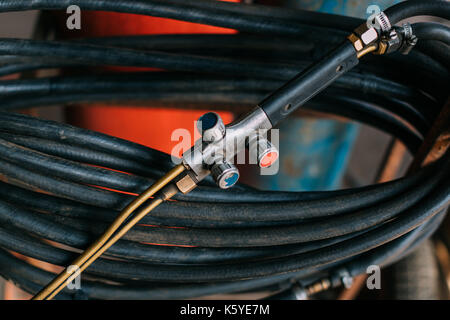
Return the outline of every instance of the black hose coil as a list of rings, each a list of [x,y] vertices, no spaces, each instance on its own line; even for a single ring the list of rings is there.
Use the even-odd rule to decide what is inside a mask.
[[[115,102],[184,105],[227,105],[238,110],[255,104],[311,62],[322,56],[362,21],[358,19],[276,8],[203,0],[131,1],[63,0],[12,0],[0,2],[0,12],[27,10],[63,9],[74,4],[84,9],[143,14],[236,29],[243,33],[234,35],[180,35],[116,37],[67,41],[40,41],[17,39],[0,39],[0,76],[51,68],[72,71],[72,76],[64,76],[0,81],[0,210],[0,274],[30,293],[35,293],[55,276],[11,255],[8,250],[60,266],[68,265],[77,254],[75,249],[85,249],[127,203],[173,165],[170,156],[135,143],[67,125],[9,112],[11,110],[67,103]],[[260,191],[241,184],[226,192],[219,190],[208,180],[190,194],[177,196],[175,202],[165,203],[145,218],[85,272],[82,290],[76,293],[66,290],[58,297],[65,299],[148,299],[189,298],[218,293],[287,289],[293,279],[306,283],[324,274],[334,276],[337,270],[346,268],[353,276],[364,272],[367,265],[392,263],[412,250],[433,233],[445,216],[450,200],[450,154],[411,175],[394,181],[359,188],[322,192],[284,192]],[[401,140],[413,154],[417,152],[448,97],[449,69],[448,47],[450,40],[448,27],[433,23],[419,23],[412,25],[420,44],[408,56],[366,57],[359,67],[345,75],[306,105],[306,109],[337,115],[375,127]],[[450,5],[445,1],[408,1],[385,10],[393,24],[414,15],[431,15],[450,19]],[[90,66],[160,67],[164,72],[120,73],[93,71]]]

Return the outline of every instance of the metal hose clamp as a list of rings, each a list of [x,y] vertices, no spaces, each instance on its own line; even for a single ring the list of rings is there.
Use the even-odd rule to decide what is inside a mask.
[[[413,31],[412,27],[410,23],[404,23],[400,29],[399,31],[403,36],[403,41],[401,46],[399,49],[400,53],[404,54],[405,55],[409,53],[417,43],[418,39],[413,33]]]

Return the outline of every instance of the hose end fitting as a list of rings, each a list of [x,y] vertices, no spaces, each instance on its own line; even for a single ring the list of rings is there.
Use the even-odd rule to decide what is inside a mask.
[[[392,26],[387,16],[382,11],[373,18],[373,19],[362,24],[354,30],[352,34],[348,38],[352,43],[357,53],[358,59],[370,52],[373,52],[377,54],[383,54],[387,52],[389,48],[393,48],[397,43],[398,34],[392,34]]]

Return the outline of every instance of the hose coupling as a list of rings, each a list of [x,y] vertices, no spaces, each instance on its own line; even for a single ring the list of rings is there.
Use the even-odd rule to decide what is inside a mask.
[[[176,185],[179,191],[185,194],[189,193],[191,191],[196,188],[197,184],[196,179],[192,177],[192,173],[188,172],[176,182]]]
[[[406,55],[412,50],[417,43],[418,41],[418,37],[413,34],[413,30],[410,23],[405,23],[400,27],[396,27],[398,33],[399,33],[403,40],[401,45],[398,51],[403,54]]]
[[[348,38],[352,43],[357,53],[358,59],[370,52],[375,52],[379,54],[384,54],[388,47],[395,44],[395,34],[390,34],[392,27],[388,18],[383,11],[381,12],[372,19],[358,26]],[[387,40],[392,38],[391,43],[390,44]]]
[[[330,277],[332,285],[334,288],[338,287],[343,286],[347,289],[351,288],[354,282],[354,278],[347,269],[340,269],[336,271],[330,276]]]
[[[326,278],[324,278],[322,279],[317,281],[311,284],[304,287],[304,289],[308,297],[315,294],[325,291],[331,288],[332,283],[331,283],[330,279]]]

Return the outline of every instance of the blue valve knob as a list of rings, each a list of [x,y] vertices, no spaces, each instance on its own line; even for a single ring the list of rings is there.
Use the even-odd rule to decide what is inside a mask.
[[[211,169],[211,173],[218,186],[223,189],[227,189],[232,187],[236,184],[240,177],[238,169],[233,165],[226,162],[215,163]]]

